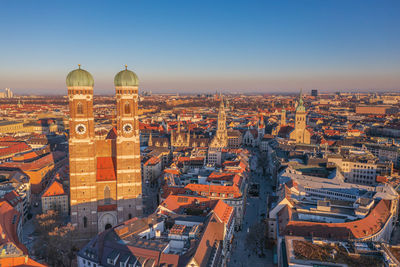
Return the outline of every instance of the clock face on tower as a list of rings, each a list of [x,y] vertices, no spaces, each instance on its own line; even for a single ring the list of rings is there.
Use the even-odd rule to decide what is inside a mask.
[[[125,133],[131,133],[133,129],[132,125],[130,123],[126,123],[125,125],[124,123],[123,130]]]
[[[85,133],[86,132],[86,128],[85,125],[81,124],[77,124],[79,125],[76,125],[75,129],[76,133],[80,134],[81,135]]]

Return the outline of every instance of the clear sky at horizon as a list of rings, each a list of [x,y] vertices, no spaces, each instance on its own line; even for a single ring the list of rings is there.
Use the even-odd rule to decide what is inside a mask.
[[[400,83],[400,1],[351,0],[233,1],[149,1],[0,1],[0,89],[8,87],[20,94],[66,94],[65,76],[79,64],[94,75],[96,93],[113,93],[113,77],[126,64],[139,75],[141,89],[156,92],[263,92],[294,92],[303,87],[304,91],[316,88],[322,91],[351,90],[399,90]]]

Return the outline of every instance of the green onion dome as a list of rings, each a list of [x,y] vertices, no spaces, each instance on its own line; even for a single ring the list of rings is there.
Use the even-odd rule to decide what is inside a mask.
[[[127,67],[125,64],[125,70],[121,71],[115,75],[114,82],[115,87],[124,86],[138,86],[139,82],[139,80],[136,74],[133,72],[127,69]]]
[[[79,68],[72,71],[67,75],[66,82],[67,87],[83,86],[86,87],[93,87],[94,85],[94,80],[91,74],[87,71],[80,68],[80,64],[79,63]]]

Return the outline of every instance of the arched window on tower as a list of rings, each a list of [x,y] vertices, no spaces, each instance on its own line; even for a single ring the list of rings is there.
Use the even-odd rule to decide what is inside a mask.
[[[124,109],[124,113],[126,114],[130,114],[131,112],[130,104],[128,103],[129,102],[125,103]]]
[[[87,228],[87,217],[83,217],[83,227],[86,228]]]
[[[79,102],[77,105],[77,114],[83,114],[83,107],[82,103]]]
[[[107,204],[111,204],[110,189],[108,186],[105,186],[104,191],[104,202],[107,206]]]

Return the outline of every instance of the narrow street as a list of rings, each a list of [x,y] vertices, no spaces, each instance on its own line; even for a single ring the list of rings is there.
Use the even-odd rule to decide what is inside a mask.
[[[28,251],[32,251],[35,239],[34,233],[35,229],[34,222],[34,218],[32,218],[32,219],[25,222],[23,226],[23,230],[22,233],[23,233],[21,242],[27,247]]]
[[[259,222],[265,217],[266,213],[267,196],[272,193],[269,178],[264,177],[262,174],[262,168],[257,165],[258,158],[255,156],[252,160],[251,165],[252,169],[249,183],[260,183],[260,192],[259,197],[250,197],[248,194],[245,216],[243,226],[241,231],[235,233],[235,237],[230,261],[227,265],[231,267],[242,266],[273,266],[273,254],[272,250],[264,250],[265,257],[261,258],[253,251],[247,249],[246,242],[246,236],[251,227]]]
[[[397,222],[395,226],[394,227],[394,231],[393,229],[392,235],[390,240],[390,244],[395,245],[400,243],[400,227],[398,223]]]
[[[149,215],[154,212],[158,205],[157,201],[158,196],[157,195],[159,191],[159,186],[155,184],[152,188],[150,184],[144,183],[143,184],[143,204],[144,208],[143,212],[145,216]]]

